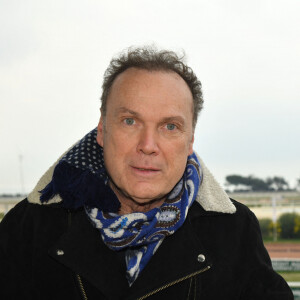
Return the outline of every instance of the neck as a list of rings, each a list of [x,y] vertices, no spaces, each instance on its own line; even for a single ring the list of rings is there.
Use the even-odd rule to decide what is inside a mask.
[[[145,212],[149,211],[154,208],[161,206],[164,202],[165,201],[165,197],[149,200],[143,200],[135,199],[126,194],[121,190],[111,181],[109,182],[110,186],[116,195],[120,203],[119,215],[122,215],[137,212]]]

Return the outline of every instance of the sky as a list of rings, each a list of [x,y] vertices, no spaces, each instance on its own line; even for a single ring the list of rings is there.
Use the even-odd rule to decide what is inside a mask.
[[[193,69],[202,83],[205,103],[196,128],[194,148],[220,183],[224,185],[226,175],[237,174],[245,176],[252,175],[262,178],[276,175],[285,177],[293,188],[300,177],[300,75],[300,4],[299,0],[133,0],[40,1],[1,0],[0,7],[0,193],[30,192],[40,177],[64,151],[97,125],[100,116],[99,112],[102,78],[111,57],[129,46],[155,44],[160,47],[178,51],[185,50],[187,62]]]

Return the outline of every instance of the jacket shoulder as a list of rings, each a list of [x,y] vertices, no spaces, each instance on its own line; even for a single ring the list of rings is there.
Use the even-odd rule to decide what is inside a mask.
[[[257,219],[255,215],[247,206],[242,203],[237,201],[237,200],[230,198],[230,199],[236,208],[236,212],[237,216],[239,216],[248,217],[253,219]]]
[[[14,206],[4,217],[0,224],[0,228],[8,226],[16,226],[21,224],[24,222],[30,221],[33,223],[37,223],[39,219],[43,219],[47,215],[56,214],[58,210],[63,211],[65,209],[59,209],[62,206],[58,204],[45,205],[30,203],[27,198],[25,198]]]
[[[28,245],[33,243],[37,239],[44,236],[45,232],[49,232],[56,236],[66,228],[67,224],[67,211],[61,208],[57,205],[43,205],[30,203],[27,199],[21,201],[5,215],[3,219],[0,223],[0,249],[7,249],[9,254],[9,247],[14,247],[21,248],[20,245]]]

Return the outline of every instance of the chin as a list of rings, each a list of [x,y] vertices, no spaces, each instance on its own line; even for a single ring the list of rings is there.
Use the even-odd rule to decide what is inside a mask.
[[[160,200],[166,196],[168,194],[160,193],[147,193],[143,192],[145,193],[135,193],[131,194],[131,198],[136,202],[141,204],[145,204],[156,201],[156,200]]]
[[[156,181],[155,183],[143,182],[136,183],[135,185],[128,186],[129,188],[127,191],[130,196],[137,202],[146,203],[146,202],[150,202],[154,200],[161,199],[165,197],[169,194],[173,187],[173,186],[165,184],[162,184],[162,182],[158,182]],[[174,185],[175,186],[176,182]]]

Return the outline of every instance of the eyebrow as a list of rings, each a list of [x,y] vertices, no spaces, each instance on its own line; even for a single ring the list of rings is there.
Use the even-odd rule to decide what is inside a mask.
[[[159,122],[163,123],[168,122],[172,122],[176,121],[181,123],[184,124],[185,124],[185,119],[181,116],[169,116],[164,118]],[[116,111],[116,115],[123,113],[128,113],[136,117],[140,117],[140,115],[139,113],[129,109],[125,107],[119,107]]]
[[[163,118],[162,122],[164,123],[177,121],[178,122],[182,123],[183,124],[185,123],[184,118],[180,116],[173,116],[169,117]]]
[[[116,111],[115,115],[116,114],[117,115],[121,113],[129,113],[133,115],[138,117],[140,114],[125,107],[119,107]]]

